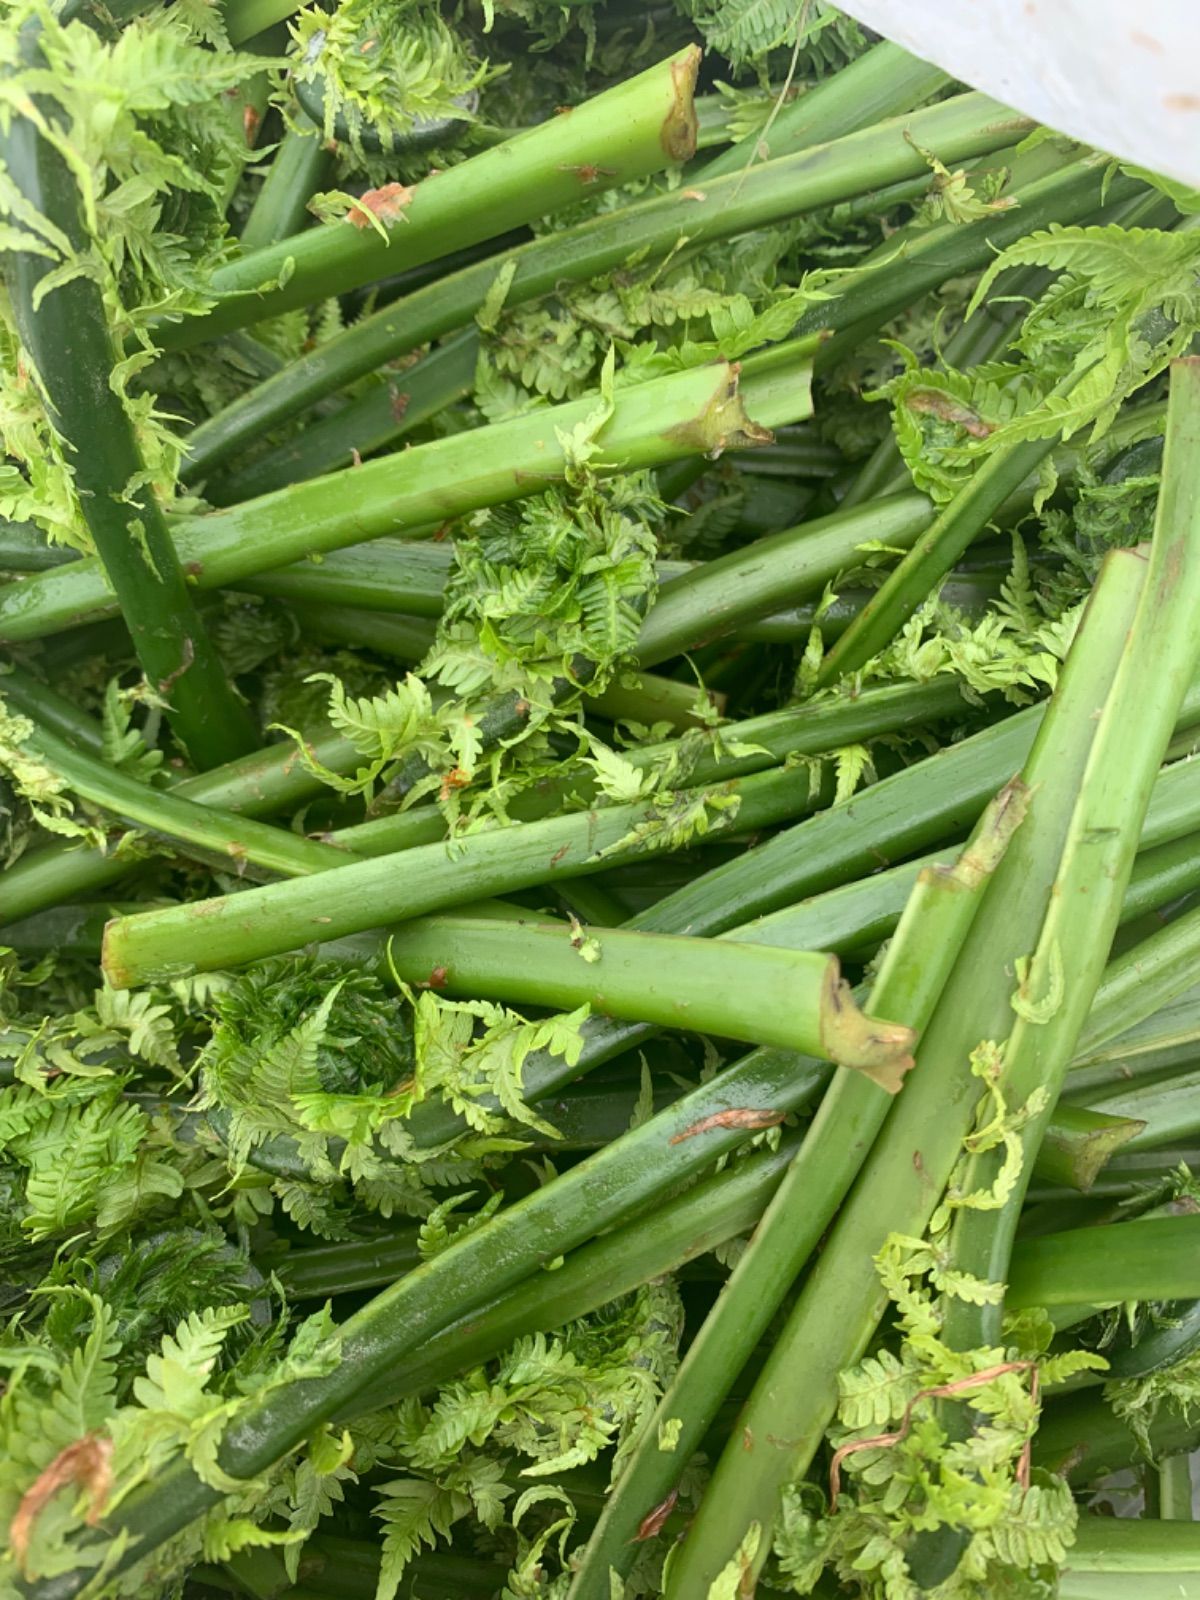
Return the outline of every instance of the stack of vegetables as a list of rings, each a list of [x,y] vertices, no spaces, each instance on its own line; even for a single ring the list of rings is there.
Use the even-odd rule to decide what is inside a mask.
[[[11,0],[0,25],[0,433],[0,1366],[0,1597],[297,1600],[741,1600],[753,1594],[999,1600],[1200,1595],[1189,1451],[1200,1439],[1200,425],[1200,194],[1062,138],[870,35],[822,0],[349,0],[301,9],[285,0]]]

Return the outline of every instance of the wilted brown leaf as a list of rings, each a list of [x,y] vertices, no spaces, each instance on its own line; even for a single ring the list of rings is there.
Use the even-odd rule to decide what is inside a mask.
[[[36,1519],[54,1495],[69,1483],[86,1491],[89,1501],[86,1522],[94,1526],[103,1514],[112,1486],[111,1458],[113,1446],[108,1437],[91,1433],[65,1447],[41,1473],[23,1496],[10,1524],[9,1541],[17,1565],[25,1573],[30,1539]]]

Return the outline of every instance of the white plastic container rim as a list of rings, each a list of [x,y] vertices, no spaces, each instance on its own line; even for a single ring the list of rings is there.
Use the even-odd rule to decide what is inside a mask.
[[[961,81],[1050,126],[1120,158],[1200,189],[1200,0],[1032,0],[836,0],[843,11]]]

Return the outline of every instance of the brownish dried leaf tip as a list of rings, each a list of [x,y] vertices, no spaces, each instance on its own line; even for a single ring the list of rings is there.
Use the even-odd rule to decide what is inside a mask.
[[[356,227],[362,229],[372,226],[372,216],[388,226],[401,219],[403,211],[411,202],[416,192],[416,186],[406,186],[398,182],[393,182],[376,189],[366,191],[348,212],[346,220]]]
[[[778,1125],[785,1119],[786,1113],[777,1110],[734,1107],[709,1115],[670,1138],[669,1143],[674,1145],[707,1132],[723,1129],[759,1130]]]
[[[94,1527],[104,1513],[112,1488],[112,1440],[97,1433],[91,1433],[64,1448],[47,1466],[24,1493],[10,1524],[9,1541],[17,1566],[25,1577],[35,1576],[27,1570],[29,1544],[37,1517],[60,1489],[73,1484],[88,1496],[87,1524]]]

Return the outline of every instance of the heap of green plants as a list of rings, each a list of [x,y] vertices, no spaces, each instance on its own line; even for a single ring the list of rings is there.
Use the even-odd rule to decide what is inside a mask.
[[[953,82],[825,4],[503,0],[174,0],[16,0],[0,30],[0,1486],[0,1598],[110,1600],[743,1600],[752,1594],[930,1600],[1166,1600],[1200,1573],[1189,1452],[1199,1443],[1200,875],[1200,364],[1200,195],[1068,140]]]

